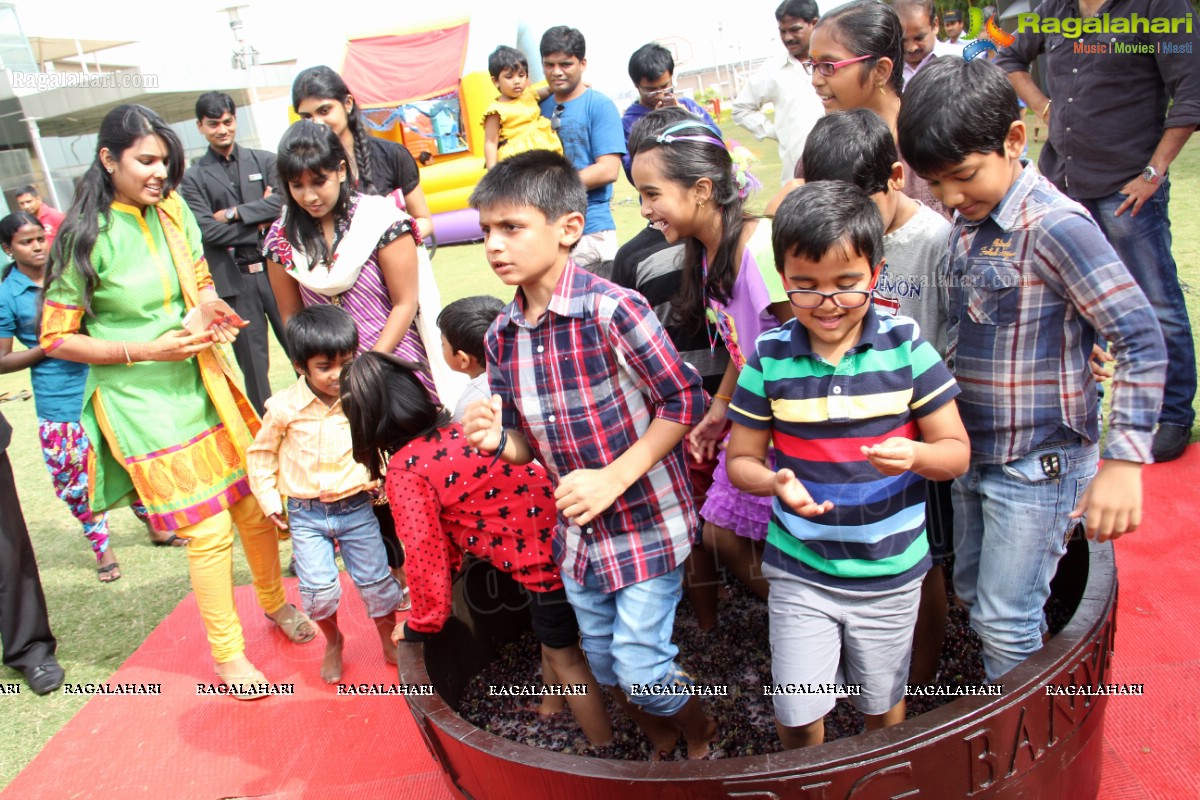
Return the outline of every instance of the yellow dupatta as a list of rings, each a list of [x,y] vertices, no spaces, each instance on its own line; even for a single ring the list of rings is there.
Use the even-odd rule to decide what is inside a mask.
[[[241,463],[245,464],[246,450],[261,426],[259,417],[238,385],[236,378],[221,349],[215,346],[200,353],[196,356],[204,386],[235,446]],[[183,217],[186,207],[177,193],[172,193],[155,207],[176,271],[187,311],[195,308],[200,302],[199,293],[202,287],[212,286],[205,258],[194,259],[188,244]]]

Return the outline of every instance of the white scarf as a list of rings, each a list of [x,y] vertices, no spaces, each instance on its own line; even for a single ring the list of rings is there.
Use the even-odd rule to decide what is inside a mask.
[[[408,218],[389,198],[366,195],[360,195],[346,233],[338,244],[330,263],[311,264],[306,254],[296,246],[292,246],[292,263],[285,268],[289,275],[310,290],[329,297],[335,297],[348,291],[357,281],[363,267],[373,254],[383,233],[394,224]]]
[[[411,218],[398,208],[391,197],[361,195],[346,233],[336,249],[332,263],[327,267],[323,265],[312,266],[300,250],[292,247],[292,264],[284,269],[298,282],[316,292],[329,297],[340,295],[353,286],[366,262],[372,255],[383,233],[394,223]],[[441,310],[440,295],[426,247],[417,245],[419,308],[414,323],[425,345],[428,365],[442,405],[454,409],[467,381],[465,376],[452,370],[440,356],[441,334],[436,322]]]

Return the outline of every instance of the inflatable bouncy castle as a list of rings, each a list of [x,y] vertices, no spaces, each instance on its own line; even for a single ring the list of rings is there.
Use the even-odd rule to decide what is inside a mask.
[[[398,142],[408,148],[420,166],[421,184],[431,210],[438,244],[445,244],[482,239],[477,213],[467,207],[467,198],[484,173],[482,114],[496,92],[486,71],[463,74],[470,23],[465,19],[402,31],[365,36],[349,40],[341,74],[362,110],[365,122],[373,135]]]

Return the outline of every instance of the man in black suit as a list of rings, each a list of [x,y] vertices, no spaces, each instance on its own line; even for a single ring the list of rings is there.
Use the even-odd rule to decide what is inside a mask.
[[[185,174],[180,191],[196,217],[202,233],[205,256],[218,293],[250,326],[242,330],[232,346],[245,380],[247,397],[261,416],[270,393],[267,320],[286,349],[282,321],[270,286],[260,248],[261,234],[279,216],[283,198],[276,185],[275,154],[236,145],[236,106],[230,96],[219,91],[202,94],[196,104],[197,127],[211,147]]]
[[[55,658],[56,642],[49,625],[47,607],[32,546],[17,494],[10,460],[6,451],[11,437],[12,428],[0,413],[0,637],[3,647],[3,661],[5,665],[23,673],[29,686],[36,694],[45,695],[59,688],[64,681],[64,671]]]

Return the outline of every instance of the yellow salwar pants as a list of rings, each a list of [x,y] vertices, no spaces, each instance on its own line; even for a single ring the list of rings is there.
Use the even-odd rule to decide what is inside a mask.
[[[282,608],[286,601],[281,579],[277,529],[263,514],[255,498],[248,495],[229,509],[193,525],[176,530],[177,536],[190,539],[187,549],[191,582],[215,662],[223,664],[243,654],[244,648],[242,628],[235,609],[233,594],[233,526],[236,525],[251,572],[258,603],[265,612],[272,614]]]

